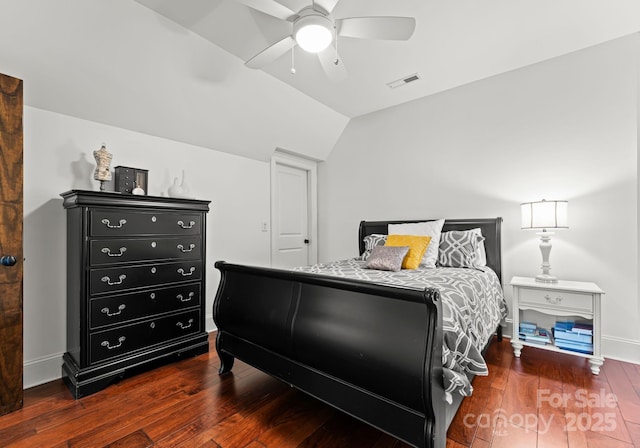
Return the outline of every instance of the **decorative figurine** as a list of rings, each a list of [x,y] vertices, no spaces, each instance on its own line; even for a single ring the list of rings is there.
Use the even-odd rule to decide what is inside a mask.
[[[110,181],[112,177],[111,178],[110,166],[112,159],[112,154],[107,151],[105,144],[102,144],[101,148],[93,152],[97,165],[96,169],[94,173],[94,179],[100,181],[100,191],[105,191],[105,182]]]

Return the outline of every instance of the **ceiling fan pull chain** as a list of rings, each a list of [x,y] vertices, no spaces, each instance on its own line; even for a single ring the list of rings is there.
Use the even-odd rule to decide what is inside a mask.
[[[291,50],[291,71],[290,69],[291,74],[295,74],[296,73],[295,64],[295,56],[294,58],[295,52],[295,43],[292,43]]]
[[[335,49],[335,56],[334,65],[336,65],[336,67],[339,63],[338,46],[338,38],[336,26],[334,24],[333,32],[334,30]]]

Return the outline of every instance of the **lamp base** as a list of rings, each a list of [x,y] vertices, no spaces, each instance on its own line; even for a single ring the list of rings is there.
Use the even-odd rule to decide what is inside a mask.
[[[547,274],[540,274],[535,277],[535,281],[537,282],[546,283],[557,283],[558,281],[557,277]]]

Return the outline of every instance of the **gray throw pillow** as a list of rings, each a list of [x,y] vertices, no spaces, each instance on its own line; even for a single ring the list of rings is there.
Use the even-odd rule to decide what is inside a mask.
[[[401,270],[403,261],[409,250],[409,246],[374,246],[364,266],[366,269],[373,269],[391,271],[397,272]]]

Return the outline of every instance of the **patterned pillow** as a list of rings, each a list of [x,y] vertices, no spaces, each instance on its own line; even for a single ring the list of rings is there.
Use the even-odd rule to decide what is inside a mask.
[[[450,231],[448,232],[442,232],[440,240],[438,262],[440,266],[447,267],[479,267],[479,262],[477,254],[479,242],[484,241],[483,237],[472,231]]]
[[[403,261],[409,250],[409,246],[376,246],[372,248],[369,258],[364,265],[364,268],[398,272],[401,270]]]
[[[364,240],[365,250],[361,256],[359,260],[366,261],[369,257],[374,246],[384,246],[388,235],[378,234],[371,234],[364,237],[363,242]]]

